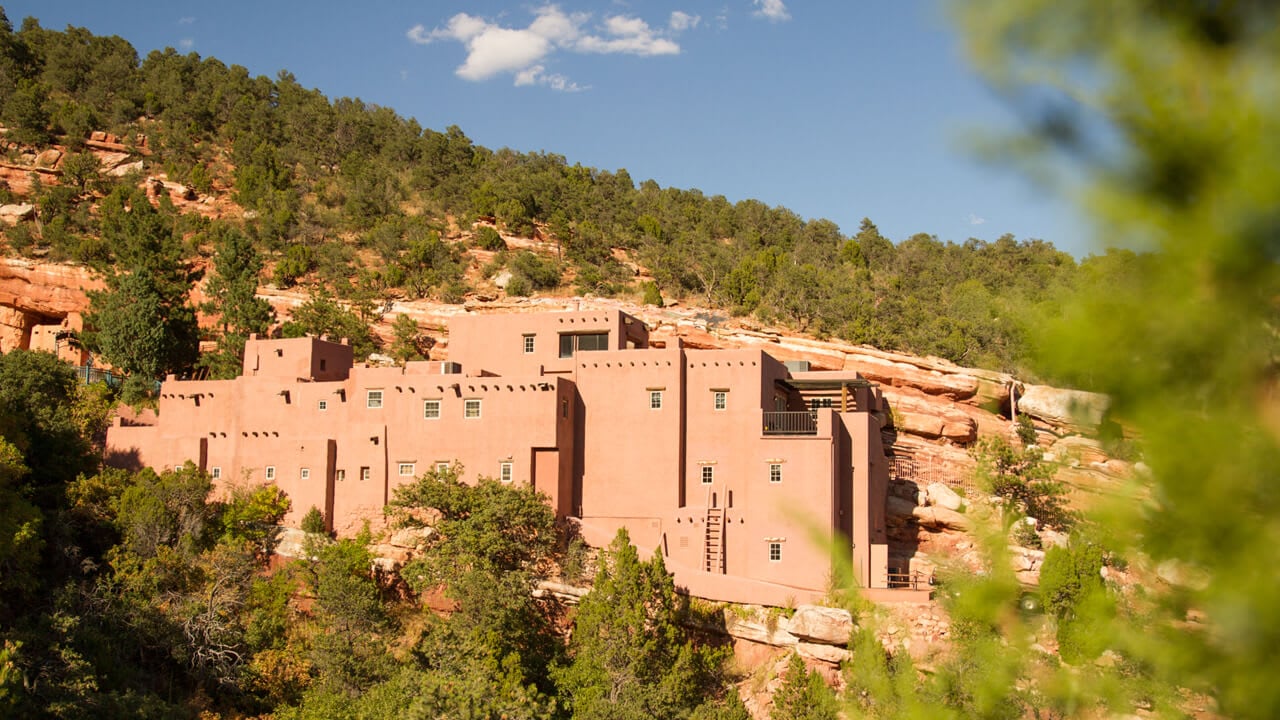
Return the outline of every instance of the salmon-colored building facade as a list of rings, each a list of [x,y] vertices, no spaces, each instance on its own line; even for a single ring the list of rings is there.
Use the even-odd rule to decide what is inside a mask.
[[[107,434],[110,455],[160,469],[193,461],[220,482],[274,482],[292,498],[291,526],[314,505],[338,533],[354,533],[366,519],[379,518],[395,488],[440,465],[462,464],[465,479],[484,476],[533,487],[545,494],[558,516],[576,519],[587,543],[602,547],[624,526],[639,550],[661,552],[678,585],[697,597],[783,606],[822,597],[829,587],[835,552],[851,563],[858,581],[874,595],[884,595],[889,583],[885,516],[888,464],[880,439],[887,406],[874,385],[853,373],[793,371],[761,350],[688,350],[678,342],[651,347],[646,325],[623,312],[609,311],[461,316],[449,323],[449,361],[408,362],[404,367],[354,367],[350,346],[317,338],[249,340],[242,376],[233,380],[164,382],[154,425],[117,421]]]

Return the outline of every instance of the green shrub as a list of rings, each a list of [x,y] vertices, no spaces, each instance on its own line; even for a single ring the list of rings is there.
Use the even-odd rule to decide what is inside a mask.
[[[664,301],[656,282],[647,282],[644,287],[643,303],[646,305],[652,305],[660,308],[664,306]]]
[[[301,524],[301,528],[304,532],[313,533],[326,533],[327,531],[324,515],[319,508],[312,506],[302,519]]]
[[[481,226],[476,230],[474,238],[475,246],[483,250],[496,252],[506,250],[507,246],[506,242],[494,228],[486,226]]]

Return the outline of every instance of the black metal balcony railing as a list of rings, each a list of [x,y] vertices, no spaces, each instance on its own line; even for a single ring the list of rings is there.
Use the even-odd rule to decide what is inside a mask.
[[[773,411],[763,413],[763,434],[768,435],[817,435],[817,413],[812,411]]]

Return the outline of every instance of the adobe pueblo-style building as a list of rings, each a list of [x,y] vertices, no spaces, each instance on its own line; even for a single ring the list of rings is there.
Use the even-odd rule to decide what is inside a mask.
[[[692,350],[677,341],[653,348],[644,323],[618,310],[561,313],[470,315],[453,319],[449,329],[450,361],[409,362],[405,367],[354,367],[351,347],[317,338],[249,340],[242,376],[230,381],[165,381],[154,425],[117,421],[108,434],[109,451],[159,469],[192,460],[219,482],[273,482],[290,495],[293,508],[285,524],[295,524],[314,505],[338,533],[353,533],[365,519],[380,517],[395,488],[438,466],[462,463],[465,474],[532,486],[545,494],[558,516],[576,519],[588,544],[603,546],[625,525],[638,549],[661,552],[677,583],[698,597],[781,606],[822,596],[830,583],[833,547],[852,564],[858,581],[874,595],[886,595],[889,581],[884,515],[889,466],[880,440],[886,405],[875,387],[852,372],[795,372],[760,350]]]

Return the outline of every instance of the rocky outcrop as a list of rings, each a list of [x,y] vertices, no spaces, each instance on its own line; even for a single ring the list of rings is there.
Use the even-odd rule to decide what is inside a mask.
[[[745,606],[732,606],[723,611],[723,632],[738,640],[743,640],[775,647],[791,648],[807,659],[835,665],[850,658],[847,647],[854,629],[854,619],[847,610],[813,605],[800,605],[789,618],[776,609],[768,609]]]
[[[1110,405],[1110,400],[1107,396],[1078,390],[1061,389],[1043,385],[1027,385],[1017,400],[1018,411],[1071,432],[1094,432],[1103,421]]]
[[[81,312],[88,307],[88,291],[103,289],[106,285],[87,269],[81,267],[8,258],[0,260],[0,305],[20,310],[27,313],[59,318],[73,312]]]

